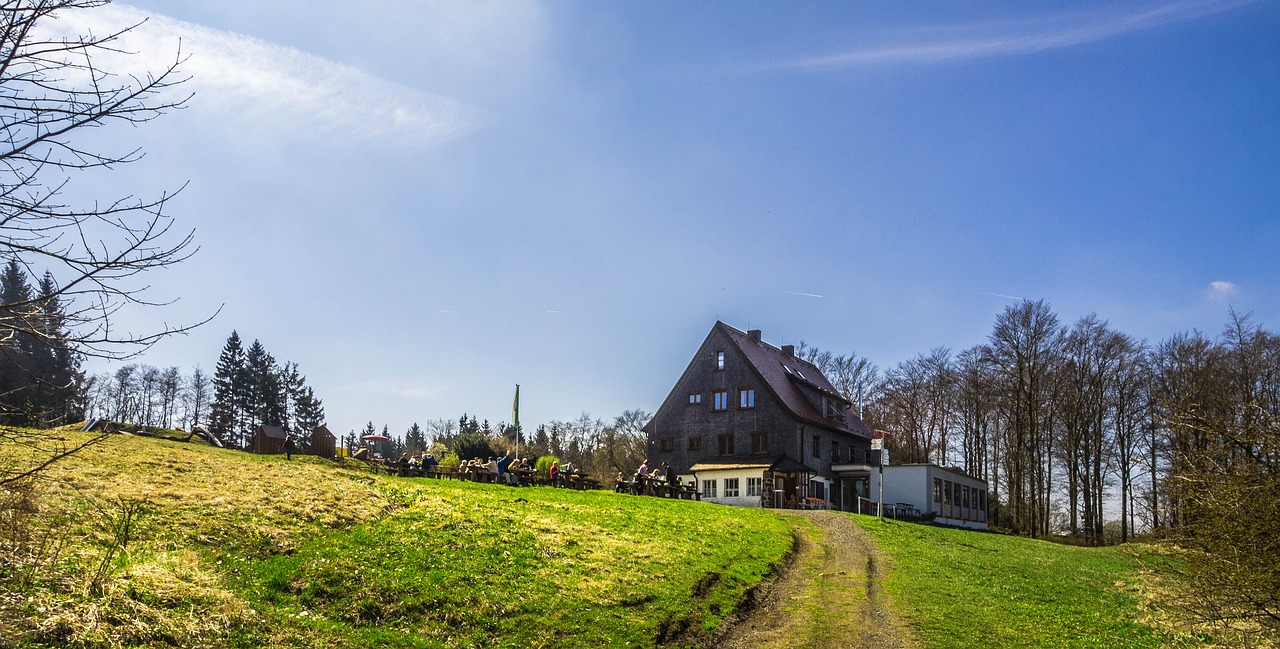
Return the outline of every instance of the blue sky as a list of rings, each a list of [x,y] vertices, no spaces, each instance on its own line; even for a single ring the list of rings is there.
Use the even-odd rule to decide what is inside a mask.
[[[141,144],[147,158],[83,189],[148,193],[189,183],[171,211],[195,231],[201,252],[185,265],[148,278],[155,296],[182,298],[167,309],[127,314],[121,324],[140,330],[202,318],[225,304],[214,323],[154,347],[140,362],[211,369],[231,329],[302,367],[336,430],[356,429],[369,420],[402,433],[411,423],[468,412],[495,422],[509,419],[512,387],[522,384],[522,422],[656,409],[715,320],[763,330],[766,341],[858,353],[886,368],[937,345],[960,349],[983,342],[998,312],[1018,298],[1046,299],[1066,324],[1093,311],[1121,330],[1154,341],[1195,327],[1216,334],[1232,306],[1274,329],[1280,320],[1280,3],[1236,1],[1097,3],[444,2],[397,0],[344,3],[146,0],[64,18],[65,30],[152,17],[130,41],[131,65],[156,67],[182,43],[194,96],[188,108],[139,129],[102,131],[103,144]]]

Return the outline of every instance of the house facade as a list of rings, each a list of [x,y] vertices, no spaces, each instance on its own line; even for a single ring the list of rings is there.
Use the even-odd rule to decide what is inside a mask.
[[[859,497],[868,495],[872,460],[875,456],[870,449],[872,434],[857,415],[852,403],[840,395],[818,368],[796,356],[793,345],[775,346],[762,341],[760,330],[742,331],[717,321],[651,421],[645,425],[651,467],[667,461],[684,480],[696,479],[704,500],[739,505],[775,507],[798,506],[811,498],[838,509],[853,510]],[[832,467],[843,469],[838,476]]]
[[[970,476],[960,469],[943,467],[932,464],[906,464],[884,466],[884,503],[901,511],[909,511],[916,515],[933,514],[935,523],[972,529],[988,530],[988,494],[986,481]],[[879,497],[879,472],[871,476],[871,501]],[[862,501],[860,513],[876,514],[874,502]]]

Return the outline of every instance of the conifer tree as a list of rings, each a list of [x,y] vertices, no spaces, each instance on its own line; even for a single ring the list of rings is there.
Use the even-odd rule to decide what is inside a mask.
[[[233,330],[224,347],[216,366],[213,381],[214,399],[211,405],[210,430],[228,445],[237,448],[246,448],[246,442],[241,433],[242,412],[241,407],[246,375],[244,350],[238,333]]]
[[[404,442],[407,452],[412,454],[421,452],[428,446],[426,437],[424,431],[415,421],[405,434]]]
[[[0,422],[12,424],[25,424],[27,419],[27,407],[32,397],[31,386],[32,367],[29,352],[32,347],[33,293],[26,274],[17,261],[11,259],[0,273]]]

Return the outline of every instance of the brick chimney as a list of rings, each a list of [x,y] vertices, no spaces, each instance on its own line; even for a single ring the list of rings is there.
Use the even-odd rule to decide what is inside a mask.
[[[788,357],[794,357],[794,345],[784,345],[780,348],[783,354]]]
[[[747,331],[747,334],[750,339],[757,342],[761,341],[761,330],[757,329],[752,329]]]

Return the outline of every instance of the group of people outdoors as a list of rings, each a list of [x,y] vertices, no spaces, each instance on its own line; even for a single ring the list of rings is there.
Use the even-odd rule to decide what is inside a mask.
[[[387,472],[405,476],[447,477],[514,486],[532,486],[538,484],[582,489],[600,487],[599,483],[571,462],[561,463],[554,459],[540,476],[535,463],[529,457],[519,458],[508,452],[499,457],[476,458],[461,461],[456,467],[443,465],[429,452],[402,454],[398,460],[386,459],[381,461]],[[618,471],[615,481],[615,492],[632,494],[694,499],[698,498],[695,482],[682,483],[675,469],[666,462],[651,469],[646,458],[630,478]]]
[[[692,480],[687,486],[681,482],[674,468],[664,461],[661,465],[650,470],[646,458],[629,480],[620,471],[615,478],[615,493],[629,493],[639,495],[653,495],[671,497],[697,497],[695,484]]]
[[[470,460],[464,460],[455,467],[441,466],[439,462],[430,452],[414,454],[403,454],[398,461],[384,461],[388,472],[394,471],[400,475],[420,475],[428,477],[446,476],[513,486],[531,486],[538,483],[535,464],[529,457],[519,458],[506,453],[496,458],[491,456],[486,459],[477,456]],[[546,476],[551,486],[584,488],[588,486],[598,486],[598,482],[588,477],[570,462],[565,462],[562,467],[558,461],[553,461],[548,468]]]

